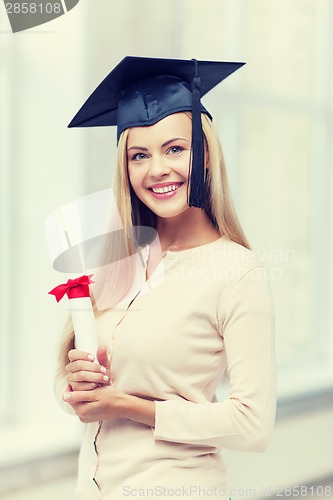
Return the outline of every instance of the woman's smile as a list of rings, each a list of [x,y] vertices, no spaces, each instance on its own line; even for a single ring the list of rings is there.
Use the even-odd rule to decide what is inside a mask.
[[[154,197],[154,198],[161,199],[167,199],[171,197],[176,195],[179,190],[184,184],[183,182],[179,182],[173,183],[175,182],[167,183],[169,182],[165,182],[163,183],[155,184],[149,187],[148,188],[148,189]]]

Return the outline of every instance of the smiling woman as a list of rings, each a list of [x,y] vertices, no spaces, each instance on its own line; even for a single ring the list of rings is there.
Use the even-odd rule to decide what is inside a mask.
[[[121,262],[123,273],[113,280],[104,271],[103,294],[118,295],[117,303],[96,314],[100,345],[97,353],[82,352],[74,348],[72,326],[65,333],[60,358],[57,383],[59,399],[86,424],[79,462],[79,473],[76,500],[112,499],[136,493],[154,498],[189,497],[197,499],[214,494],[224,500],[229,498],[225,465],[219,449],[226,448],[259,452],[267,448],[275,419],[275,370],[272,305],[265,269],[250,249],[233,208],[221,148],[208,112],[201,104],[200,97],[242,64],[137,58],[125,58],[96,89],[73,120],[70,126],[117,125],[119,144],[114,188],[120,214],[125,227],[125,247],[131,250],[140,246],[141,260],[133,275]],[[156,229],[155,242],[133,242],[137,237],[134,228],[140,224]],[[224,401],[218,401],[215,394],[219,382],[225,374],[230,380],[230,393]],[[120,297],[119,292],[128,276],[133,276]],[[93,362],[96,353],[99,364]]]

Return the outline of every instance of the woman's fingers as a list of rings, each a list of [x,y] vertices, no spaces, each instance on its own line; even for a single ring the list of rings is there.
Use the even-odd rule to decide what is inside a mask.
[[[99,372],[100,373],[96,373],[88,371],[84,371],[80,370],[81,371],[68,372],[67,379],[69,384],[72,385],[72,382],[92,382],[98,384],[102,384],[109,381],[109,377],[103,373]]]
[[[67,381],[74,391],[77,390],[83,391],[84,390],[92,390],[100,385],[104,385],[109,382],[109,374],[106,374],[107,371],[105,367],[87,360],[78,359],[70,362],[66,367],[67,375]],[[73,359],[80,355],[80,351],[74,350],[70,352]]]
[[[92,361],[96,358],[95,357],[93,354],[75,349],[73,349],[68,352],[68,357],[70,361],[83,360]]]
[[[108,355],[107,348],[105,345],[101,345],[103,346],[99,346],[97,352],[97,356],[98,362],[102,365],[108,370],[110,370],[110,360]]]
[[[74,373],[74,372],[83,371],[95,373],[106,373],[106,368],[103,366],[98,365],[97,363],[93,363],[88,361],[86,361],[79,359],[81,360],[71,361],[66,367],[66,371]]]
[[[88,391],[93,390],[100,386],[100,384],[91,382],[71,382],[71,384],[70,385],[73,391]]]
[[[88,382],[101,383],[106,382],[110,379],[109,378],[108,376],[102,373],[97,373],[82,371],[77,371],[79,372],[71,373],[69,375],[70,379],[74,381],[75,382]]]
[[[104,345],[98,347],[97,354],[96,353],[97,359],[100,365],[105,367],[106,371],[106,375],[110,377],[110,382],[112,385],[111,372],[111,366],[110,359],[108,354],[107,347]]]
[[[95,400],[95,396],[92,391],[75,391],[71,392],[67,392],[63,394],[63,399],[71,404],[73,404],[83,402],[91,402]]]
[[[72,387],[73,391],[90,391],[95,388],[102,385],[110,384],[110,364],[106,346],[100,346],[98,353],[101,361],[103,361],[103,364],[93,363],[94,358],[91,354],[75,349],[70,350],[68,354],[69,362],[66,367],[68,384]]]

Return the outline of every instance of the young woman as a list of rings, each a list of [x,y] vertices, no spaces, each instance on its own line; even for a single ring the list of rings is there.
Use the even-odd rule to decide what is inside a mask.
[[[259,452],[267,448],[275,417],[275,371],[272,304],[264,268],[251,251],[233,209],[221,148],[209,115],[195,95],[210,80],[208,88],[238,68],[232,63],[213,63],[137,58],[125,58],[95,91],[78,113],[71,126],[118,124],[118,163],[115,174],[115,194],[125,229],[125,240],[130,250],[136,237],[132,230],[135,225],[150,226],[158,232],[154,244],[141,244],[139,249],[144,249],[144,278],[134,290],[128,285],[106,310],[95,313],[101,344],[95,354],[75,350],[70,324],[62,345],[58,375],[59,396],[86,426],[79,461],[79,472],[76,500],[115,499],[137,496],[152,498],[201,498],[207,496],[229,499],[225,466],[220,450],[226,448]],[[229,396],[222,401],[216,400],[215,391],[223,376],[230,381]],[[123,287],[124,273],[122,278],[106,284],[113,290]],[[116,99],[116,119],[110,103]],[[220,74],[211,80],[217,66]],[[92,362],[96,353],[99,363]]]

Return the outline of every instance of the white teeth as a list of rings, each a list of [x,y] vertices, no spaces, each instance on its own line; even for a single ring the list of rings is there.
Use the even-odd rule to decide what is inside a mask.
[[[169,185],[171,186],[167,186],[159,188],[152,188],[152,191],[155,193],[160,193],[158,194],[174,191],[179,188],[179,185]]]

